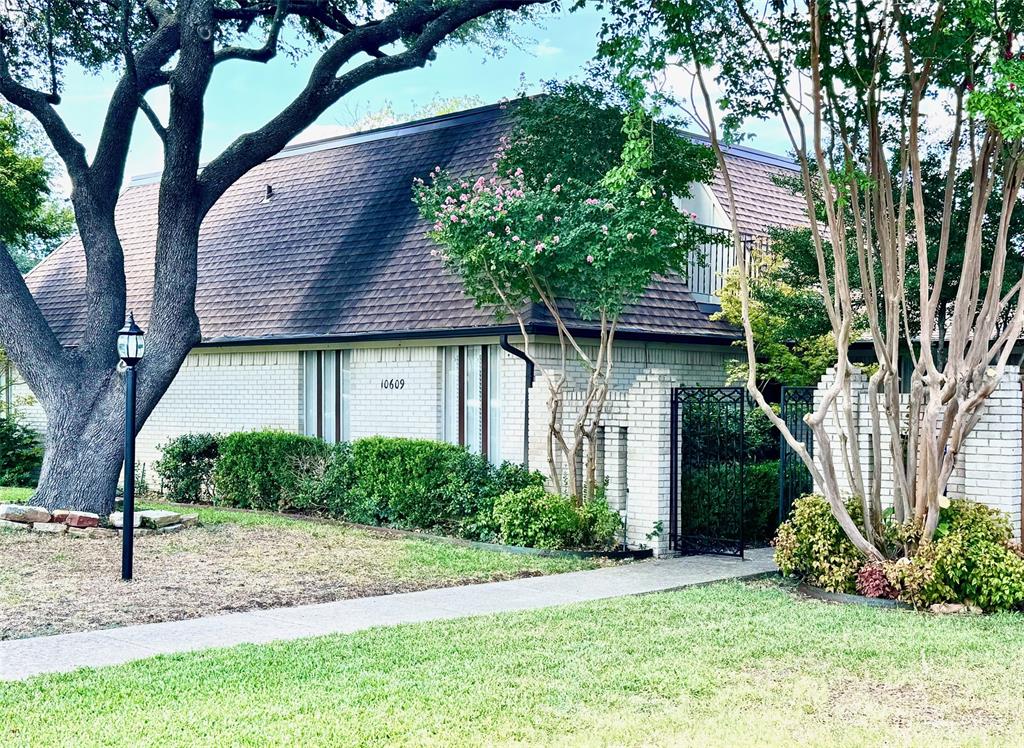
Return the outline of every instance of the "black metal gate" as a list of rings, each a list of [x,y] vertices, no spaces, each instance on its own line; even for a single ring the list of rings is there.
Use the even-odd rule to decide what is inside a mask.
[[[744,556],[745,479],[746,451],[744,428],[747,394],[743,387],[683,387],[673,389],[671,405],[670,546],[680,554],[699,554],[708,553]]]
[[[813,491],[813,480],[808,468],[782,435],[780,433],[779,490],[779,524],[788,518],[794,500]],[[785,387],[781,387],[781,417],[795,438],[803,443],[812,457],[814,452],[813,434],[803,418],[813,410],[814,387]]]

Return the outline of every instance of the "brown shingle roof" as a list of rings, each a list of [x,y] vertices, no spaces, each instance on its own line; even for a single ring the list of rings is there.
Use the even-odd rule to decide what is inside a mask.
[[[439,165],[456,173],[486,170],[510,121],[501,107],[494,106],[291,149],[252,170],[227,191],[205,219],[200,238],[197,308],[204,343],[279,341],[390,335],[451,334],[499,326],[490,310],[476,308],[453,276],[431,254],[427,228],[411,200],[412,180]],[[736,331],[724,324],[710,320],[679,278],[658,279],[642,300],[623,315],[621,334],[732,339]],[[141,182],[126,189],[117,207],[117,222],[125,253],[129,303],[141,321],[148,319],[153,273],[158,184]],[[28,284],[60,340],[73,345],[84,328],[84,256],[79,238],[73,237],[28,276]],[[744,184],[752,184],[751,222],[766,210],[762,166],[753,162]],[[550,322],[538,308],[531,317],[540,331]],[[265,201],[267,184],[273,186],[273,198]]]

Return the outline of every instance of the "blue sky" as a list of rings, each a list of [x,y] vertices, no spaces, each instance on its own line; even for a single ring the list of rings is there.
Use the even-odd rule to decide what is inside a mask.
[[[521,24],[515,32],[520,42],[497,57],[476,46],[446,47],[439,50],[436,60],[424,67],[371,81],[328,110],[301,139],[307,140],[334,134],[390,103],[398,114],[409,113],[437,98],[475,97],[487,103],[514,96],[525,83],[527,90],[536,90],[542,81],[580,76],[595,53],[600,17],[593,9],[572,13],[565,11],[544,16],[537,23]],[[203,159],[210,159],[241,133],[259,126],[283,107],[306,80],[313,58],[294,61],[281,57],[266,65],[238,62],[218,66],[208,94]],[[114,77],[69,71],[60,112],[91,152],[98,138],[103,111],[114,83]],[[159,141],[141,115],[137,123],[127,169],[128,176],[158,171],[161,165]],[[764,131],[749,144],[766,150],[781,151],[782,141],[767,128],[758,128]],[[162,93],[151,100],[156,111],[166,112],[166,96]]]

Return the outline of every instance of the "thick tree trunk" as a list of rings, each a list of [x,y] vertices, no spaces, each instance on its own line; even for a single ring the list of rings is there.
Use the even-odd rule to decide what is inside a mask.
[[[82,376],[77,372],[68,376],[85,380],[81,385],[63,388],[41,400],[47,419],[44,457],[40,481],[32,502],[50,509],[68,509],[106,514],[113,510],[116,489],[123,460],[124,424],[123,386],[116,371],[109,370],[105,373]]]

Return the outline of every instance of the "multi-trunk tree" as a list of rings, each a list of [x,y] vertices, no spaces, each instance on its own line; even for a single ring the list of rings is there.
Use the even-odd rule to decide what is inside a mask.
[[[106,512],[112,507],[122,459],[123,384],[117,372],[116,333],[124,321],[126,309],[125,262],[114,219],[133,128],[140,111],[159,136],[163,148],[155,245],[155,276],[148,327],[148,353],[139,371],[139,426],[143,425],[201,335],[195,308],[198,236],[205,214],[237,179],[277,152],[332,105],[368,81],[428,64],[441,45],[503,34],[512,12],[526,12],[551,0],[400,0],[383,4],[333,0],[9,0],[0,16],[0,98],[35,118],[70,176],[75,219],[85,252],[85,327],[79,340],[59,341],[34,301],[11,254],[0,251],[0,342],[45,410],[48,421],[45,459],[35,500],[38,504]],[[283,52],[313,60],[307,80],[291,101],[261,126],[240,136],[200,169],[205,103],[211,80],[225,62],[264,64]],[[71,65],[116,72],[118,80],[102,117],[102,130],[91,156],[62,117],[60,107],[64,71]],[[170,102],[166,119],[161,119],[146,98],[163,87]]]
[[[748,355],[748,389],[805,461],[850,540],[869,558],[914,551],[916,540],[933,537],[946,486],[986,400],[1009,365],[1024,322],[1021,267],[1022,237],[1011,232],[1024,178],[1024,52],[1016,38],[1024,23],[1022,2],[891,3],[840,0],[785,3],[735,0],[725,3],[657,1],[642,13],[622,12],[607,29],[604,50],[630,69],[659,73],[669,65],[682,66],[693,78],[692,108],[704,124],[716,152],[731,209],[736,199],[724,151],[743,120],[772,118],[783,126],[800,170],[821,299],[836,346],[836,375],[817,409],[806,418],[816,437],[814,459],[771,410],[756,388],[756,352],[750,314],[750,292],[743,252],[739,252],[741,312]],[[849,358],[861,317],[878,366],[869,379],[870,424],[858,427],[848,406],[856,368]],[[846,508],[839,477],[843,472],[862,502],[864,522],[854,522]],[[912,529],[910,542],[893,546],[885,541],[889,505],[895,522]],[[939,168],[944,186],[938,206],[924,194],[929,170]],[[892,462],[892,483],[881,482],[883,458]],[[838,422],[841,439],[831,442],[828,427]],[[969,182],[958,196],[958,178],[966,172]]]

